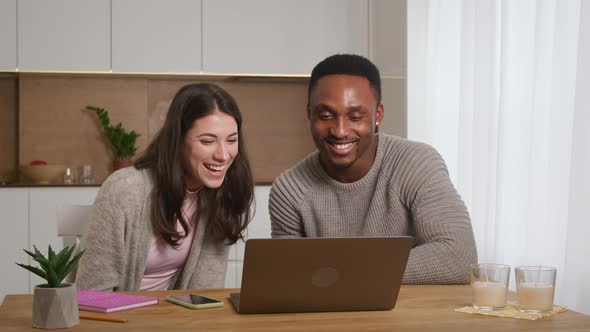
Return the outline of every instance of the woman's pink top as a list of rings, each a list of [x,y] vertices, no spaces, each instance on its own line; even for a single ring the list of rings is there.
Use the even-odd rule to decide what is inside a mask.
[[[168,290],[175,275],[180,269],[182,269],[190,252],[194,236],[196,232],[196,226],[189,222],[189,231],[188,236],[182,239],[180,245],[176,248],[167,243],[162,239],[153,235],[150,244],[144,275],[141,283],[140,290]],[[182,206],[182,213],[187,221],[191,221],[194,215],[197,211],[197,201],[198,190],[193,192],[188,191]],[[177,231],[182,234],[184,232],[180,224],[177,219]]]

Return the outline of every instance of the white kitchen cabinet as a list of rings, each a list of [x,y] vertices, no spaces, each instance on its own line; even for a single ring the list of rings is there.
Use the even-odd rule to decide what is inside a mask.
[[[255,203],[256,208],[254,217],[248,226],[246,235],[246,239],[262,239],[271,237],[271,226],[270,217],[268,209],[268,200],[271,186],[256,186],[255,191]],[[237,243],[236,260],[242,262],[244,257],[245,242],[241,241]],[[238,274],[241,276],[241,269]]]
[[[5,0],[0,5],[0,40],[5,42],[0,55],[0,71],[4,65],[11,71],[17,66],[21,71],[139,72],[246,74],[309,75],[313,66],[326,57],[336,53],[353,53],[369,56],[369,0],[201,0],[173,0],[165,2],[157,0],[52,0]]]
[[[16,60],[17,50],[16,52],[17,42],[17,27],[16,14],[17,0],[1,0],[0,5],[0,71],[15,71],[17,66]]]
[[[35,244],[42,252],[46,252],[49,244],[56,250],[61,250],[63,246],[63,240],[57,236],[57,211],[60,207],[70,205],[92,205],[99,189],[98,187],[32,187],[30,188],[12,188],[0,189],[0,221],[6,231],[0,233],[0,262],[3,272],[0,282],[4,285],[0,290],[0,300],[6,294],[29,293],[33,291],[35,285],[43,283],[42,279],[15,265],[14,262],[21,262],[36,265],[22,249],[32,249]],[[270,190],[270,186],[255,186],[256,210],[255,216],[247,228],[246,239],[255,238],[270,238],[270,219],[268,211],[268,197]],[[244,250],[244,242],[240,241],[230,248],[225,288],[239,288],[241,284]]]
[[[246,233],[246,239],[263,238],[270,238],[271,231],[270,218],[268,208],[268,200],[271,186],[255,186],[255,213],[254,217],[248,226]],[[227,288],[239,288],[241,284],[242,273],[245,243],[244,241],[239,241],[231,247],[228,261],[228,265],[225,286]]]
[[[251,222],[248,227],[248,231],[247,234],[248,238],[270,238],[271,233],[271,229],[270,216],[268,208],[268,202],[270,193],[271,185],[259,185],[255,187],[255,200],[256,208],[253,220]]]
[[[240,286],[238,283],[237,279],[238,277],[237,272],[238,274],[238,269],[237,265],[242,263],[241,262],[233,261],[234,260],[229,260],[227,266],[226,278],[225,281],[224,288],[239,288]]]
[[[18,0],[18,60],[19,70],[81,71],[109,71],[111,66],[110,59],[111,54],[110,41],[110,0]]]
[[[98,191],[99,187],[59,187],[47,188],[35,187],[29,189],[29,206],[30,250],[35,245],[43,252],[47,252],[47,246],[50,245],[56,250],[61,250],[63,247],[62,239],[57,236],[57,210],[59,206],[76,205],[92,205]],[[31,274],[30,286],[32,291],[35,285],[42,283],[42,279],[36,276]]]
[[[316,64],[327,56],[337,53],[352,53],[368,56],[368,0],[248,0],[202,0],[203,34],[203,71],[209,73],[309,74]]]
[[[2,272],[0,275],[0,303],[6,294],[20,294],[29,293],[29,272],[15,264],[15,262],[28,264],[28,256],[23,250],[29,248],[28,233],[28,189],[12,188],[0,189],[0,221],[2,229],[0,233],[0,262],[2,265]]]
[[[158,72],[181,73],[186,72],[197,73],[201,71],[201,1],[187,0],[112,0],[112,72]]]

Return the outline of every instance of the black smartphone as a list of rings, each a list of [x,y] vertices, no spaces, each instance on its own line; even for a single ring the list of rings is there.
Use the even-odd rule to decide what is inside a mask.
[[[166,297],[166,300],[173,303],[193,309],[201,309],[218,307],[222,307],[225,303],[222,301],[210,298],[196,294],[189,294],[187,295],[173,295]]]

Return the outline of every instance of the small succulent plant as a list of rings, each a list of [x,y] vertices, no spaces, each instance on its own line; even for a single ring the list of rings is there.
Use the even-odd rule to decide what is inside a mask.
[[[17,263],[16,264],[34,273],[47,281],[47,285],[41,287],[55,288],[60,287],[63,281],[69,273],[76,265],[84,252],[83,250],[72,257],[76,245],[63,248],[57,255],[50,245],[48,248],[48,254],[46,258],[34,245],[34,252],[24,249],[25,252],[37,262],[38,262],[41,268],[23,264]]]

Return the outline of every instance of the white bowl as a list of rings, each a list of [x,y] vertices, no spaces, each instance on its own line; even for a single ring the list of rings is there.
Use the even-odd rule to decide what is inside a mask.
[[[21,165],[20,168],[20,173],[30,180],[34,183],[43,184],[47,184],[55,181],[58,179],[62,179],[66,169],[66,166],[53,164],[46,165],[27,165],[29,166]]]

